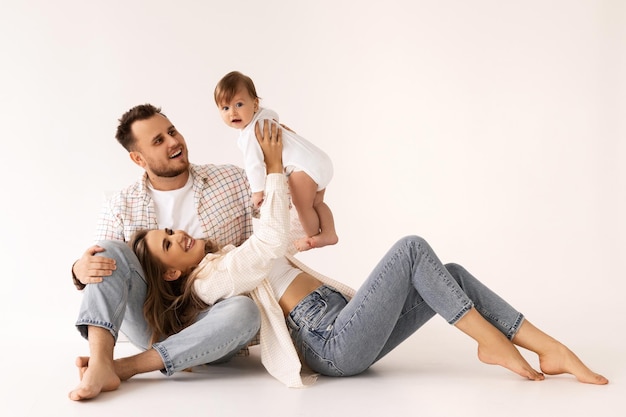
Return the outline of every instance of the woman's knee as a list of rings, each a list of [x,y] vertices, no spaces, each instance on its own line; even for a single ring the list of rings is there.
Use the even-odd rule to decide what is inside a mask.
[[[398,245],[412,249],[415,254],[422,253],[433,253],[432,249],[429,244],[425,239],[420,236],[416,235],[409,235],[402,238],[398,241]]]
[[[462,279],[464,274],[466,274],[466,270],[461,265],[454,263],[448,263],[444,265],[446,269],[456,282],[461,285],[463,280]]]
[[[417,247],[429,247],[427,241],[423,238],[417,235],[408,235],[400,239],[398,243]]]

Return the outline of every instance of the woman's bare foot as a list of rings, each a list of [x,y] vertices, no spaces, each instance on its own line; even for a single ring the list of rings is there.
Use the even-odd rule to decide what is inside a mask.
[[[94,398],[102,392],[117,390],[121,382],[114,369],[112,364],[103,362],[98,363],[90,361],[88,357],[78,357],[76,360],[76,365],[78,368],[81,381],[75,389],[69,393],[69,398],[76,401],[87,399]]]
[[[607,378],[590,370],[573,352],[564,345],[556,340],[552,348],[539,355],[540,365],[541,369],[545,374],[552,375],[567,373],[574,375],[578,381],[585,383],[603,385],[609,382]]]
[[[544,379],[544,375],[533,369],[523,357],[512,342],[508,339],[497,329],[492,325],[473,307],[454,325],[459,329],[474,339],[478,344],[478,357],[480,361],[488,364],[499,365],[508,369],[521,376],[531,380],[539,381]]]
[[[314,248],[320,248],[322,247],[336,244],[338,241],[338,236],[334,233],[327,233],[321,232],[320,234],[310,237],[302,238],[295,241],[294,244],[298,251],[305,251]]]
[[[488,343],[479,343],[478,350],[478,357],[483,363],[502,366],[527,379],[536,381],[540,381],[545,379],[544,375],[536,371],[522,356],[515,346],[503,335],[499,340],[493,340]]]
[[[517,334],[513,339],[514,343],[537,354],[539,358],[541,370],[546,374],[551,375],[556,375],[566,373],[572,374],[581,382],[586,383],[603,385],[608,383],[608,379],[603,376],[592,371],[569,349],[557,340],[543,332],[527,320],[524,320]]]

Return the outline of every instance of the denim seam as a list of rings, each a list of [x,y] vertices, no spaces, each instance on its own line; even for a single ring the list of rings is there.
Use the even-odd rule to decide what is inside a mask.
[[[384,274],[389,268],[391,264],[395,263],[399,256],[400,248],[398,248],[389,258],[374,281],[372,285],[370,285],[368,293],[364,296],[362,301],[358,308],[354,312],[352,316],[348,319],[344,325],[330,340],[334,339],[338,337],[350,326],[354,319],[362,309],[365,302],[369,299],[370,295],[377,289]]]
[[[86,319],[81,319],[75,323],[75,327],[84,326],[91,326],[103,328],[107,330],[112,334],[115,339],[117,339],[117,332],[115,328],[112,323],[103,321]],[[84,334],[81,330],[81,333],[85,339],[89,339],[86,331]]]
[[[506,335],[509,340],[513,340],[522,324],[525,319],[523,314],[518,312],[518,316],[514,324],[509,330],[509,331]]]
[[[450,320],[447,320],[449,324],[453,325],[461,319],[466,313],[470,311],[474,304],[472,300],[468,298],[466,294],[461,290],[456,289],[452,282],[457,282],[453,280],[451,281],[442,271],[441,267],[442,265],[435,262],[430,255],[429,252],[423,249],[421,244],[417,242],[417,247],[421,254],[424,256],[428,263],[433,269],[453,292],[457,297],[458,300],[462,300],[465,304],[461,308]]]
[[[473,306],[473,304],[471,301],[463,307],[455,316],[455,317],[447,322],[451,325],[454,325],[461,319],[470,311]]]
[[[500,317],[495,317],[494,315],[490,314],[490,312],[482,308],[477,308],[483,317],[484,317],[489,320],[494,322],[510,331],[512,327],[507,321],[503,321]]]
[[[164,374],[171,376],[176,370],[176,365],[171,359],[168,353],[166,347],[159,343],[157,343],[152,346],[161,354],[165,366],[165,370]],[[232,339],[218,346],[214,349],[205,351],[202,353],[191,358],[187,358],[179,362],[182,369],[189,367],[184,365],[186,363],[196,359],[201,358],[213,352],[218,351],[227,346],[231,344],[239,338],[233,337]],[[250,333],[253,333],[248,330],[246,338],[250,337]]]
[[[174,366],[169,355],[167,351],[164,347],[157,343],[151,345],[160,355],[164,364],[164,368],[160,371],[167,376],[171,376],[174,372]]]
[[[119,322],[120,324],[123,320],[123,314],[126,308],[126,302],[120,302],[114,312],[113,317],[114,322]],[[129,268],[129,272],[125,276],[125,285],[123,285],[123,291],[124,291],[122,300],[128,300],[129,290],[129,285],[132,285],[131,276],[132,272],[132,268]],[[117,330],[116,335],[117,337]],[[120,318],[121,315],[121,320]]]
[[[333,360],[328,359],[325,357],[318,354],[315,349],[310,346],[307,342],[302,342],[304,356],[306,361],[307,354],[315,356],[318,360],[326,362],[328,364],[337,372],[338,376],[344,376],[345,372],[338,367]]]

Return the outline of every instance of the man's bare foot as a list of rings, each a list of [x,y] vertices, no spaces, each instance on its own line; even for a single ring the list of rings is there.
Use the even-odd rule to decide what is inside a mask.
[[[573,352],[564,345],[555,341],[552,348],[539,356],[541,370],[546,374],[551,375],[556,375],[566,373],[574,375],[578,381],[585,383],[603,385],[609,382],[607,378],[590,370]]]
[[[69,398],[75,401],[94,398],[102,392],[117,390],[121,382],[111,364],[105,363],[98,363],[90,362],[88,357],[78,357],[76,360],[76,366],[78,367],[81,380],[77,387],[69,393]]]
[[[321,232],[320,234],[310,237],[302,238],[295,241],[294,244],[298,251],[306,251],[310,249],[323,247],[336,244],[338,241],[338,236],[334,233],[327,233]]]
[[[502,335],[501,340],[493,341],[487,344],[479,344],[478,349],[478,356],[481,361],[487,364],[498,365],[502,366],[530,380],[540,381],[545,379],[544,375],[533,369],[530,365],[523,357],[514,345]]]

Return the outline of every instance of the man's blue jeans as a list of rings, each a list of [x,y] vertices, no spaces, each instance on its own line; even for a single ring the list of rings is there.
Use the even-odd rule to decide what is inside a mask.
[[[76,325],[83,337],[88,338],[88,326],[96,326],[108,329],[116,341],[120,330],[126,335],[132,344],[143,350],[148,350],[151,334],[143,315],[143,305],[146,295],[146,283],[140,263],[128,245],[120,241],[102,241],[97,243],[107,250],[97,255],[115,259],[117,268],[111,276],[104,278],[102,283],[86,285]],[[238,296],[221,301],[202,313],[195,323],[176,334],[151,346],[161,355],[164,365],[162,372],[167,375],[197,365],[227,360],[248,344],[257,333],[260,327],[260,313],[253,301],[247,296]]]

